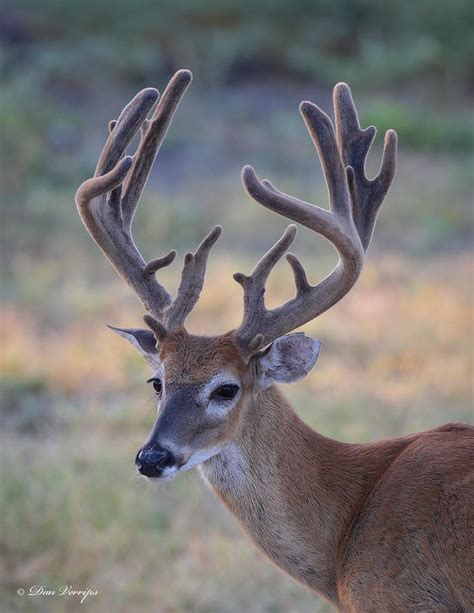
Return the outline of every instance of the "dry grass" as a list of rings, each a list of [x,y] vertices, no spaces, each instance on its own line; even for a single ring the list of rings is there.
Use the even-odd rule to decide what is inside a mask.
[[[53,325],[46,316],[24,306],[5,309],[1,368],[7,383],[3,461],[2,543],[6,588],[4,599],[8,610],[45,610],[45,600],[21,599],[15,596],[16,587],[39,583],[54,587],[68,582],[79,588],[99,589],[100,595],[90,599],[87,606],[94,611],[156,610],[161,611],[327,611],[326,605],[280,573],[255,550],[219,502],[213,498],[196,475],[184,476],[165,486],[153,489],[133,478],[133,458],[153,421],[152,399],[142,382],[147,370],[131,349],[102,326],[106,320],[136,325],[140,311],[126,297],[118,281],[100,289],[107,298],[91,307],[86,296],[78,308]],[[306,420],[323,433],[343,440],[362,441],[424,429],[452,420],[472,421],[471,288],[467,282],[472,264],[469,252],[411,261],[409,257],[387,255],[372,257],[357,289],[329,313],[306,329],[323,340],[323,350],[315,371],[305,380],[286,391]],[[240,315],[240,295],[230,276],[237,266],[228,255],[211,266],[211,279],[219,279],[218,292],[210,281],[190,327],[207,332],[233,326]],[[271,303],[287,296],[288,276],[285,268],[279,268],[271,284]],[[48,611],[77,610],[77,601],[56,598],[47,601]]]

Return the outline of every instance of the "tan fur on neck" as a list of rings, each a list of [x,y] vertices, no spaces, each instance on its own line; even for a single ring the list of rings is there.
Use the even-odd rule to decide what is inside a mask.
[[[334,605],[342,608],[342,598],[353,599],[352,588],[348,589],[344,577],[343,560],[347,558],[351,527],[377,485],[381,482],[393,462],[408,448],[415,448],[422,440],[424,445],[440,437],[440,429],[403,438],[362,445],[345,444],[327,438],[314,431],[302,422],[276,388],[272,387],[265,392],[257,394],[245,409],[240,429],[236,433],[231,444],[220,454],[202,465],[201,470],[204,477],[230,510],[239,520],[254,542],[270,559],[296,579],[320,593]],[[377,562],[373,559],[374,573]],[[444,436],[449,435],[449,427]]]

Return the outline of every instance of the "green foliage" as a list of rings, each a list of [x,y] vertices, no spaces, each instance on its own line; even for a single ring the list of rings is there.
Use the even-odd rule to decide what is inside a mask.
[[[331,81],[335,72],[354,79],[385,81],[422,75],[445,79],[468,79],[473,66],[472,7],[469,0],[423,0],[380,3],[376,0],[168,0],[143,0],[139,3],[129,0],[86,0],[79,2],[72,0],[7,0],[4,8],[11,16],[7,34],[12,47],[26,46],[28,56],[54,77],[70,82],[100,78],[103,74],[128,79],[138,79],[151,70],[157,71],[183,65],[191,67],[207,82],[220,82],[239,75],[272,71],[315,77]]]
[[[423,78],[425,98],[429,98],[429,87],[467,86],[472,65],[473,37],[469,36],[472,13],[467,0],[423,0],[415,3],[403,2],[381,4],[375,0],[219,0],[169,0],[157,1],[67,0],[5,0],[1,33],[0,66],[3,82],[0,110],[3,200],[23,202],[9,211],[9,220],[22,227],[26,216],[47,227],[51,222],[47,202],[58,198],[92,169],[92,153],[81,151],[81,135],[85,126],[91,133],[95,128],[88,113],[90,107],[116,108],[116,91],[127,93],[150,83],[161,83],[176,67],[189,67],[196,73],[196,84],[214,85],[216,90],[250,79],[264,89],[271,78],[302,79],[306,82],[322,81],[329,85],[345,78],[353,87],[371,91],[397,82],[405,90]],[[446,114],[417,105],[380,100],[371,107],[369,120],[380,128],[396,127],[403,143],[416,148],[466,150],[472,147],[474,127],[465,114]],[[244,128],[249,122],[248,111],[239,117],[239,101],[231,110],[232,118]],[[288,116],[282,130],[292,125]]]
[[[400,142],[404,145],[416,149],[424,149],[431,152],[440,151],[472,151],[474,146],[474,124],[470,113],[464,112],[441,114],[428,109],[386,100],[380,100],[361,113],[363,125],[375,125],[380,133],[384,133],[389,128],[396,127]]]

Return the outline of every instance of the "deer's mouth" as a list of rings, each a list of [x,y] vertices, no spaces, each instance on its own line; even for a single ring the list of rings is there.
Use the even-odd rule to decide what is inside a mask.
[[[147,477],[148,481],[155,483],[167,481],[169,481],[174,478],[174,476],[178,473],[179,469],[175,468],[173,469],[167,469],[163,470],[159,476],[155,477]]]
[[[203,463],[216,455],[222,450],[222,446],[215,446],[200,450],[190,454],[185,460],[179,459],[168,451],[161,448],[150,446],[146,446],[137,453],[135,461],[136,468],[140,474],[146,477],[151,481],[159,481],[170,480],[179,472],[185,472]]]

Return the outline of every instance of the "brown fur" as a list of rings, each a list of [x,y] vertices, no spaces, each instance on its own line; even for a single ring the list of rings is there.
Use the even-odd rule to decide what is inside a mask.
[[[226,367],[242,379],[244,390],[241,400],[231,413],[226,424],[217,429],[206,445],[228,443],[226,450],[203,463],[201,472],[212,488],[241,523],[257,546],[277,565],[296,579],[323,596],[338,609],[346,611],[468,611],[474,608],[474,580],[472,569],[474,558],[474,428],[458,424],[449,424],[433,430],[401,438],[366,444],[344,444],[322,436],[303,423],[274,386],[262,392],[255,389],[256,360],[245,363],[230,335],[215,338],[193,337],[182,331],[165,340],[160,354],[166,369],[166,379],[176,384],[203,382]]]
[[[239,379],[245,380],[246,364],[240,353],[231,333],[216,337],[192,336],[182,329],[167,336],[160,347],[160,360],[165,373],[166,389],[169,390],[168,397],[189,389],[187,402],[182,402],[177,410],[173,409],[171,428],[175,442],[190,450],[205,450],[225,443],[237,427],[240,419],[240,411],[233,411],[224,422],[215,422],[204,417],[202,408],[196,407],[192,397],[194,390],[205,383],[214,375],[222,371],[224,364],[227,371],[233,374]],[[160,430],[160,418],[156,423]]]
[[[216,337],[196,336],[189,334],[183,329],[167,336],[160,347],[160,360],[165,365],[167,382],[177,380],[181,383],[188,383],[198,384],[206,382],[210,377],[222,370],[224,364],[239,377],[245,372],[246,364],[231,333]]]

